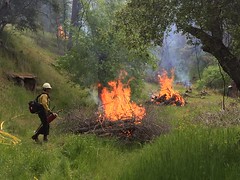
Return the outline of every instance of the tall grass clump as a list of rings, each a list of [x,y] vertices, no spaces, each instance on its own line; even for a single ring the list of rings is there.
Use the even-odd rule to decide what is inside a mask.
[[[51,179],[113,179],[117,177],[125,163],[130,159],[131,149],[126,150],[123,146],[119,145],[114,139],[104,139],[98,138],[92,135],[85,136],[67,135],[61,135],[52,139],[55,143],[38,144],[30,143],[30,140],[16,146],[5,146],[0,144],[1,151],[0,152],[0,169],[1,179],[34,179],[34,178],[46,180]]]
[[[95,136],[91,135],[85,136],[70,136],[62,148],[61,152],[62,156],[68,160],[70,169],[72,173],[71,174],[73,179],[80,179],[78,178],[85,179],[108,179],[115,176],[119,171],[118,167],[122,165],[127,158],[129,153],[123,154],[121,148],[118,147],[116,143],[118,143],[113,139],[100,139]]]
[[[24,143],[17,146],[1,146],[1,153],[0,151],[1,159],[0,168],[1,178],[4,179],[32,179],[35,177],[39,177],[45,172],[51,169],[52,165],[56,160],[56,157],[54,153],[50,153],[42,148],[38,147],[30,146]]]
[[[154,144],[146,146],[139,155],[137,153],[131,162],[131,164],[124,168],[123,172],[119,178],[120,179],[236,179],[239,177],[240,167],[239,165],[240,161],[240,146],[238,142],[238,135],[239,131],[237,128],[225,129],[192,128],[184,131],[177,131],[171,134],[159,138]]]

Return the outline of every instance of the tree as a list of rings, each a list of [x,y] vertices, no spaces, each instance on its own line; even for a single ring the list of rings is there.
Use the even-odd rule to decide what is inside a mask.
[[[10,24],[21,30],[25,29],[29,29],[35,31],[36,31],[38,27],[38,23],[37,18],[39,13],[41,13],[39,5],[42,3],[47,3],[49,2],[54,9],[55,10],[57,10],[57,2],[54,0],[20,0],[22,1],[16,0],[0,0],[0,34],[1,34],[7,24]]]
[[[81,28],[81,25],[82,19],[79,18],[80,12],[81,11],[83,2],[81,2],[78,0],[73,0],[72,3],[71,21],[71,27],[69,35],[68,49],[70,50],[72,48],[73,44],[72,40],[73,28]]]
[[[62,18],[62,23],[64,24],[64,28],[65,40],[67,37],[67,33],[66,29],[68,21],[69,14],[70,10],[70,4],[71,4],[70,0],[62,0],[62,13],[61,13],[62,15],[61,20]]]
[[[36,21],[38,25],[38,28],[41,30],[48,32],[56,33],[57,29],[58,25],[59,26],[60,17],[63,13],[63,17],[65,15],[64,13],[66,12],[62,11],[60,11],[64,8],[65,2],[59,1],[61,2],[56,2],[56,0],[52,1],[38,1],[38,5],[36,9],[37,14],[37,18]]]
[[[114,79],[118,76],[121,69],[124,69],[128,71],[129,75],[135,77],[135,81],[132,84],[138,80],[141,80],[142,76],[147,64],[153,59],[148,54],[148,52],[144,46],[134,50],[129,50],[126,45],[125,42],[128,37],[125,37],[121,30],[116,25],[115,13],[122,5],[119,0],[112,0],[107,2],[104,0],[96,0],[89,3],[89,0],[84,1],[82,0],[82,10],[80,13],[80,19],[77,20],[81,22],[82,26],[79,26],[78,31],[73,31],[73,43],[72,47],[67,54],[58,61],[60,66],[66,70],[67,70],[73,81],[83,86],[88,87],[100,83],[106,86],[107,82]]]
[[[177,31],[188,35],[191,41],[191,37],[195,37],[199,39],[203,45],[202,48],[205,52],[211,53],[216,58],[223,69],[235,82],[240,91],[240,61],[239,57],[240,41],[239,39],[240,35],[240,0],[197,0],[193,1],[185,0],[131,0],[126,6],[123,11],[119,12],[119,17],[127,34],[131,34],[134,30],[139,35],[144,42],[149,44],[153,42],[156,44],[161,45],[164,33],[170,29],[173,24],[177,26]]]

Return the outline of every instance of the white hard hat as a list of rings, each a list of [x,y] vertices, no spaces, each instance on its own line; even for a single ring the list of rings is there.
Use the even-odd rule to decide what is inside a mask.
[[[52,89],[51,85],[48,83],[44,83],[42,87],[42,88],[47,89]]]

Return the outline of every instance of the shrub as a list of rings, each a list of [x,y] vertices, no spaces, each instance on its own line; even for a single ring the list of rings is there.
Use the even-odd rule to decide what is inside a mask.
[[[212,65],[204,69],[202,77],[202,79],[197,81],[196,85],[198,89],[208,88],[217,89],[222,89],[223,87],[223,83],[224,83],[218,66],[216,65]],[[226,84],[229,84],[231,80],[229,76],[222,70]]]

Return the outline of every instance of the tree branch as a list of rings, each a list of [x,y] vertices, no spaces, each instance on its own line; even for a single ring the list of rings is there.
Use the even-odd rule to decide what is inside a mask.
[[[184,28],[185,31],[200,39],[203,45],[203,50],[210,53],[217,58],[224,71],[236,82],[239,82],[237,85],[240,90],[240,84],[238,77],[234,75],[233,71],[237,73],[238,72],[240,72],[240,60],[233,54],[230,51],[224,44],[222,41],[217,38],[210,35],[206,32],[204,30],[191,26],[187,26],[189,27]]]
[[[217,38],[210,35],[206,32],[203,30],[192,26],[188,26],[188,27],[184,29],[187,32],[191,34],[201,40],[201,41],[203,45],[203,50],[212,54],[218,59],[222,59],[225,56],[229,57],[228,58],[228,60],[234,59],[236,58],[223,43],[222,40],[220,40]]]

